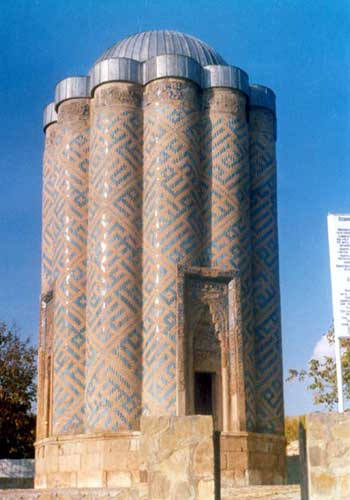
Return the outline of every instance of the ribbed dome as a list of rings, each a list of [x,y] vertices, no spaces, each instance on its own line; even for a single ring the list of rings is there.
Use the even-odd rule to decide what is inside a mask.
[[[148,31],[138,33],[127,37],[118,42],[110,48],[99,58],[97,62],[111,58],[128,58],[143,62],[151,58],[159,55],[170,54],[180,55],[190,57],[203,66],[210,65],[228,65],[225,61],[216,51],[200,40],[192,36],[175,31],[160,30]]]

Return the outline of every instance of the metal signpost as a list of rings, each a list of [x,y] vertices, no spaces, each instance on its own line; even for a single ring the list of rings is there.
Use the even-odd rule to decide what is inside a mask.
[[[337,374],[338,410],[341,414],[344,410],[343,387],[341,356],[341,338],[350,338],[350,214],[346,215],[340,214],[328,214],[328,229],[330,260],[333,311],[334,323],[335,345],[336,370]]]

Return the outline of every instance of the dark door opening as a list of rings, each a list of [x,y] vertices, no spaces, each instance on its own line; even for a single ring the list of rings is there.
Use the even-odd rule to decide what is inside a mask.
[[[202,415],[213,415],[213,380],[214,374],[206,372],[195,372],[195,414]]]

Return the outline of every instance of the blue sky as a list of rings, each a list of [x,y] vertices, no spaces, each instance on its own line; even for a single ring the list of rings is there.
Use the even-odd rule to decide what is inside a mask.
[[[37,336],[40,282],[41,164],[43,146],[42,109],[53,97],[55,83],[65,77],[86,74],[93,63],[105,49],[128,34],[149,29],[174,29],[195,35],[214,47],[230,63],[247,71],[251,82],[264,84],[274,89],[277,95],[278,117],[278,196],[284,361],[285,371],[305,366],[317,342],[332,321],[326,219],[327,212],[350,212],[350,108],[349,95],[350,81],[349,37],[350,5],[347,0],[220,0],[214,1],[96,0],[3,0],[0,4],[0,296],[0,318],[9,321],[16,320],[24,335],[36,342]],[[312,410],[311,397],[299,384],[287,384],[285,390],[286,414],[296,414]]]

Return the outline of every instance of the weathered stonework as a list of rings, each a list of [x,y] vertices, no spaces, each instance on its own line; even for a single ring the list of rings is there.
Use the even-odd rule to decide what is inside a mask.
[[[214,500],[215,491],[214,472],[214,451],[212,418],[203,416],[187,416],[183,417],[142,417],[141,424],[140,452],[142,459],[141,474],[148,483],[148,500],[181,500],[185,499],[208,500]]]
[[[275,436],[267,434],[247,433],[222,433],[220,440],[221,485],[223,492],[234,485],[241,486],[271,484],[283,484],[286,472],[285,469],[285,440],[283,436]]]
[[[102,487],[128,487],[140,483],[140,463],[139,450],[140,434],[136,432],[87,434],[49,438],[36,443],[36,465],[35,488],[60,488],[89,487],[95,488]]]
[[[137,491],[140,498],[144,495],[149,500],[175,500],[190,499],[207,500],[214,499],[214,451],[212,418],[208,416],[167,417],[142,417],[141,422],[141,432],[88,434],[50,438],[38,442],[36,446],[36,465],[35,488],[112,488],[119,487]]]
[[[344,500],[350,498],[350,477],[349,473],[350,465],[350,416],[347,412],[342,414],[336,413],[313,413],[306,416],[305,427],[305,436],[300,443],[302,462],[301,466],[303,475],[306,480],[302,480],[302,496],[303,500]],[[301,452],[304,448],[306,453]]]
[[[104,488],[102,489],[90,488],[71,489],[27,490],[0,490],[1,499],[4,500],[103,500],[148,500],[147,493],[143,494],[136,488]],[[295,485],[280,486],[266,486],[236,487],[231,489],[220,498],[222,500],[300,500],[300,487]],[[187,498],[181,497],[180,500],[187,500]]]

